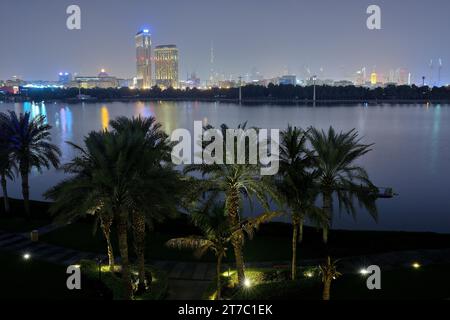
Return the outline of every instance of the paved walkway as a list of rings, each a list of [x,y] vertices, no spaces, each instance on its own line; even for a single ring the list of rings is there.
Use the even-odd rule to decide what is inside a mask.
[[[21,234],[5,233],[0,231],[0,250],[19,253],[22,254],[30,254],[32,259],[34,259],[65,265],[70,265],[75,264],[81,260],[86,259],[98,259],[96,258],[107,259],[106,255],[102,255],[74,250],[39,242],[31,242],[29,234]]]
[[[72,265],[84,259],[102,259],[107,262],[107,256],[88,252],[79,251],[40,242],[34,243],[30,240],[29,234],[19,234],[5,233],[0,231],[0,250],[23,254],[28,253],[32,258],[63,265]],[[421,265],[450,263],[450,249],[442,250],[422,250],[393,252],[364,256],[347,257],[340,260],[339,265],[339,270],[344,273],[356,273],[362,268],[371,265],[378,265],[384,270],[388,270],[394,268],[409,266],[414,262],[419,262]],[[149,261],[149,264],[167,272],[170,280],[179,281],[179,285],[186,281],[195,281],[199,282],[210,281],[215,277],[215,263],[195,262],[163,261]],[[246,263],[246,267],[271,268],[276,266],[283,267],[289,267],[289,261],[282,261],[280,262],[270,262]],[[324,261],[322,260],[305,260],[301,262],[302,267],[309,265],[316,266]],[[227,270],[234,267],[224,264],[223,270]]]

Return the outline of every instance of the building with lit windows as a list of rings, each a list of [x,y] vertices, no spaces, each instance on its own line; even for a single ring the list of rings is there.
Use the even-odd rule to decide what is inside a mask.
[[[285,76],[281,76],[279,80],[279,85],[291,85],[295,86],[297,83],[297,79],[296,75],[283,75]]]
[[[69,86],[74,87],[87,89],[100,88],[104,89],[111,88],[119,88],[119,81],[116,77],[110,76],[106,73],[104,69],[102,69],[98,76],[76,76]]]
[[[174,45],[161,45],[155,47],[154,53],[155,67],[155,84],[160,87],[165,88],[178,88],[179,84],[179,72],[178,68],[179,60],[178,62],[179,56],[178,48]]]
[[[136,76],[137,80],[137,87],[140,89],[148,89],[152,87],[152,56],[151,45],[152,47],[151,35],[148,29],[143,29],[137,33],[135,37],[136,51],[136,62],[137,72]]]
[[[68,85],[72,80],[72,74],[71,74],[67,72],[60,72],[58,76],[58,82],[63,85]]]

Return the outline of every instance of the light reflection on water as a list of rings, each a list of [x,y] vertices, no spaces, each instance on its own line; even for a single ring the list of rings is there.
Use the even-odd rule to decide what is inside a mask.
[[[377,186],[392,187],[401,195],[396,199],[379,201],[379,223],[375,224],[365,213],[359,214],[356,223],[349,217],[344,214],[335,221],[335,227],[344,228],[397,230],[413,230],[450,232],[450,106],[440,105],[358,106],[312,107],[266,105],[250,106],[220,103],[182,102],[141,102],[135,103],[78,104],[74,105],[60,104],[4,103],[0,104],[0,111],[13,110],[20,112],[28,111],[35,115],[39,114],[47,115],[49,124],[53,126],[52,131],[53,140],[63,151],[63,163],[74,157],[74,151],[64,141],[71,141],[82,146],[84,136],[93,130],[101,130],[107,127],[110,120],[120,116],[153,116],[163,125],[163,129],[168,133],[177,128],[185,128],[192,131],[194,121],[202,121],[215,126],[226,123],[231,127],[248,120],[249,126],[256,126],[262,128],[285,128],[288,123],[305,128],[312,125],[321,128],[327,128],[331,125],[338,130],[349,130],[355,128],[360,132],[364,142],[375,143],[374,150],[363,159],[362,163]],[[42,175],[33,174],[30,182],[32,198],[39,199],[45,190],[64,177],[61,172],[50,171]],[[20,197],[20,179],[10,186],[11,195]]]

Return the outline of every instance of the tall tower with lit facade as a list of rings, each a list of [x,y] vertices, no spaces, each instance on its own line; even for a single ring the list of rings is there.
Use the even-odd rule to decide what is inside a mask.
[[[135,37],[136,49],[136,56],[137,78],[137,87],[141,89],[148,89],[152,87],[152,55],[151,48],[152,44],[151,39],[151,35],[148,29],[143,29],[137,33]]]
[[[374,73],[371,73],[371,75],[370,79],[371,85],[376,85],[378,82],[378,76],[376,72],[372,72]]]
[[[178,48],[174,45],[160,45],[155,47],[154,53],[155,67],[155,79],[156,85],[165,88],[178,88],[179,80],[178,71],[178,63],[179,55]]]

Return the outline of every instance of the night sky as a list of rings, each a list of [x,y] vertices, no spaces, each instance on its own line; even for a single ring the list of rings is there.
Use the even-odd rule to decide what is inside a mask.
[[[101,67],[117,77],[132,78],[135,74],[134,34],[143,26],[148,26],[153,36],[153,44],[176,44],[180,50],[180,78],[185,79],[187,73],[195,71],[204,80],[209,74],[211,41],[214,45],[216,62],[215,69],[229,77],[247,74],[254,68],[267,77],[290,73],[296,74],[301,78],[307,75],[306,68],[325,78],[350,79],[356,70],[366,66],[369,73],[375,68],[380,73],[388,73],[390,69],[405,68],[412,72],[414,82],[419,82],[422,75],[430,76],[429,60],[442,58],[444,65],[442,76],[443,82],[450,83],[450,43],[448,36],[450,29],[450,0],[411,1],[407,0],[339,0],[316,0],[312,1],[290,0],[269,1],[265,0],[213,0],[173,1],[135,0],[120,1],[114,0],[0,0],[0,34],[1,40],[0,79],[7,79],[17,75],[28,80],[56,80],[58,71],[76,72],[83,75],[94,75]],[[71,31],[66,28],[66,7],[72,4],[78,4],[82,10],[82,31]],[[366,29],[366,9],[371,4],[380,5],[382,10],[382,30],[374,31]]]

